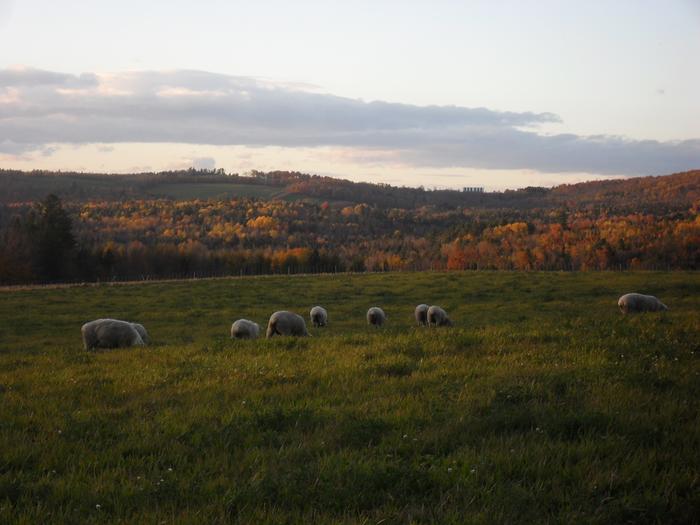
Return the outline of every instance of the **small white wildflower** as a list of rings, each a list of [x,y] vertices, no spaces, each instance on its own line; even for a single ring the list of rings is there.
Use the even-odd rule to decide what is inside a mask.
[[[95,506],[97,510],[100,510],[101,509],[101,505],[100,504],[96,504]]]
[[[476,468],[472,468],[470,472],[473,474],[476,473]]]
[[[408,436],[409,435],[405,434],[403,436],[404,439],[408,438]]]
[[[168,470],[168,472],[172,472],[173,471],[172,467],[169,467]]]
[[[453,469],[450,467],[447,468],[448,472],[452,472]]]

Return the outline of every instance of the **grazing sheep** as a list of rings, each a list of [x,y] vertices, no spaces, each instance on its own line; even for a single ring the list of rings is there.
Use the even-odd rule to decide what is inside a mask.
[[[231,338],[248,339],[255,339],[259,337],[260,329],[259,325],[252,321],[245,319],[238,319],[231,325]]]
[[[419,326],[427,326],[427,317],[429,306],[426,304],[419,304],[415,309],[415,313],[414,311],[416,321]]]
[[[620,297],[618,301],[618,306],[623,314],[631,313],[664,311],[669,310],[667,306],[654,296],[635,293],[629,293]]]
[[[110,319],[98,319],[93,321],[86,323],[81,327],[82,336],[85,349],[89,350],[97,348],[111,348],[135,346],[143,346],[145,343],[138,330],[133,323],[120,320]],[[140,325],[144,332],[146,333],[145,329]]]
[[[368,324],[378,327],[382,326],[387,320],[387,316],[381,308],[377,307],[370,307],[367,312],[367,320]]]
[[[301,336],[309,336],[304,319],[299,315],[295,313],[287,311],[278,311],[273,313],[269,320],[267,330],[266,337],[270,338],[276,335]]]
[[[429,307],[427,314],[427,320],[429,326],[452,326],[453,324],[449,318],[445,310],[438,306],[434,305]]]
[[[310,318],[312,323],[314,327],[326,327],[328,320],[328,314],[326,309],[320,306],[314,306],[310,311]]]
[[[134,327],[141,337],[142,340],[144,344],[148,344],[150,342],[150,338],[145,328],[142,324],[136,323],[131,323],[133,327]]]

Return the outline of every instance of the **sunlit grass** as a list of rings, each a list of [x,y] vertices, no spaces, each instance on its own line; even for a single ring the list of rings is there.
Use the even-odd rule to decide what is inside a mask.
[[[377,523],[595,522],[599,523],[694,522],[699,513],[700,377],[700,276],[690,273],[531,274],[478,272],[257,278],[154,284],[30,290],[0,294],[0,522],[52,523],[105,522]],[[246,341],[228,339],[230,323],[243,316],[263,325],[275,309],[293,309],[306,317],[315,303],[329,309],[329,328],[312,330],[313,338]],[[154,342],[150,347],[95,353],[82,351],[79,327],[84,321],[107,316],[144,322]],[[631,290],[657,294],[672,309],[667,313],[624,317],[616,310],[616,297]],[[426,330],[413,327],[413,306],[423,302],[442,305],[455,321],[455,328]],[[373,305],[381,306],[390,317],[384,329],[367,327],[364,314]]]

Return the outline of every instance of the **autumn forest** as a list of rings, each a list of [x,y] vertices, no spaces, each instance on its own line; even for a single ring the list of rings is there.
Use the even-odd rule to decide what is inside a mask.
[[[82,281],[129,280],[251,274],[425,270],[559,270],[700,269],[700,170],[666,176],[616,180],[484,194],[358,183],[291,172],[253,173],[246,176],[228,175],[220,171],[190,171],[125,176],[0,170],[0,284]]]

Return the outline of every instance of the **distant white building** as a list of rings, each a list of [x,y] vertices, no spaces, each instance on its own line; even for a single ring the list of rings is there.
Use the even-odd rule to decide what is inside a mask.
[[[477,193],[482,193],[484,192],[484,188],[482,187],[464,187],[463,190],[463,192]]]

